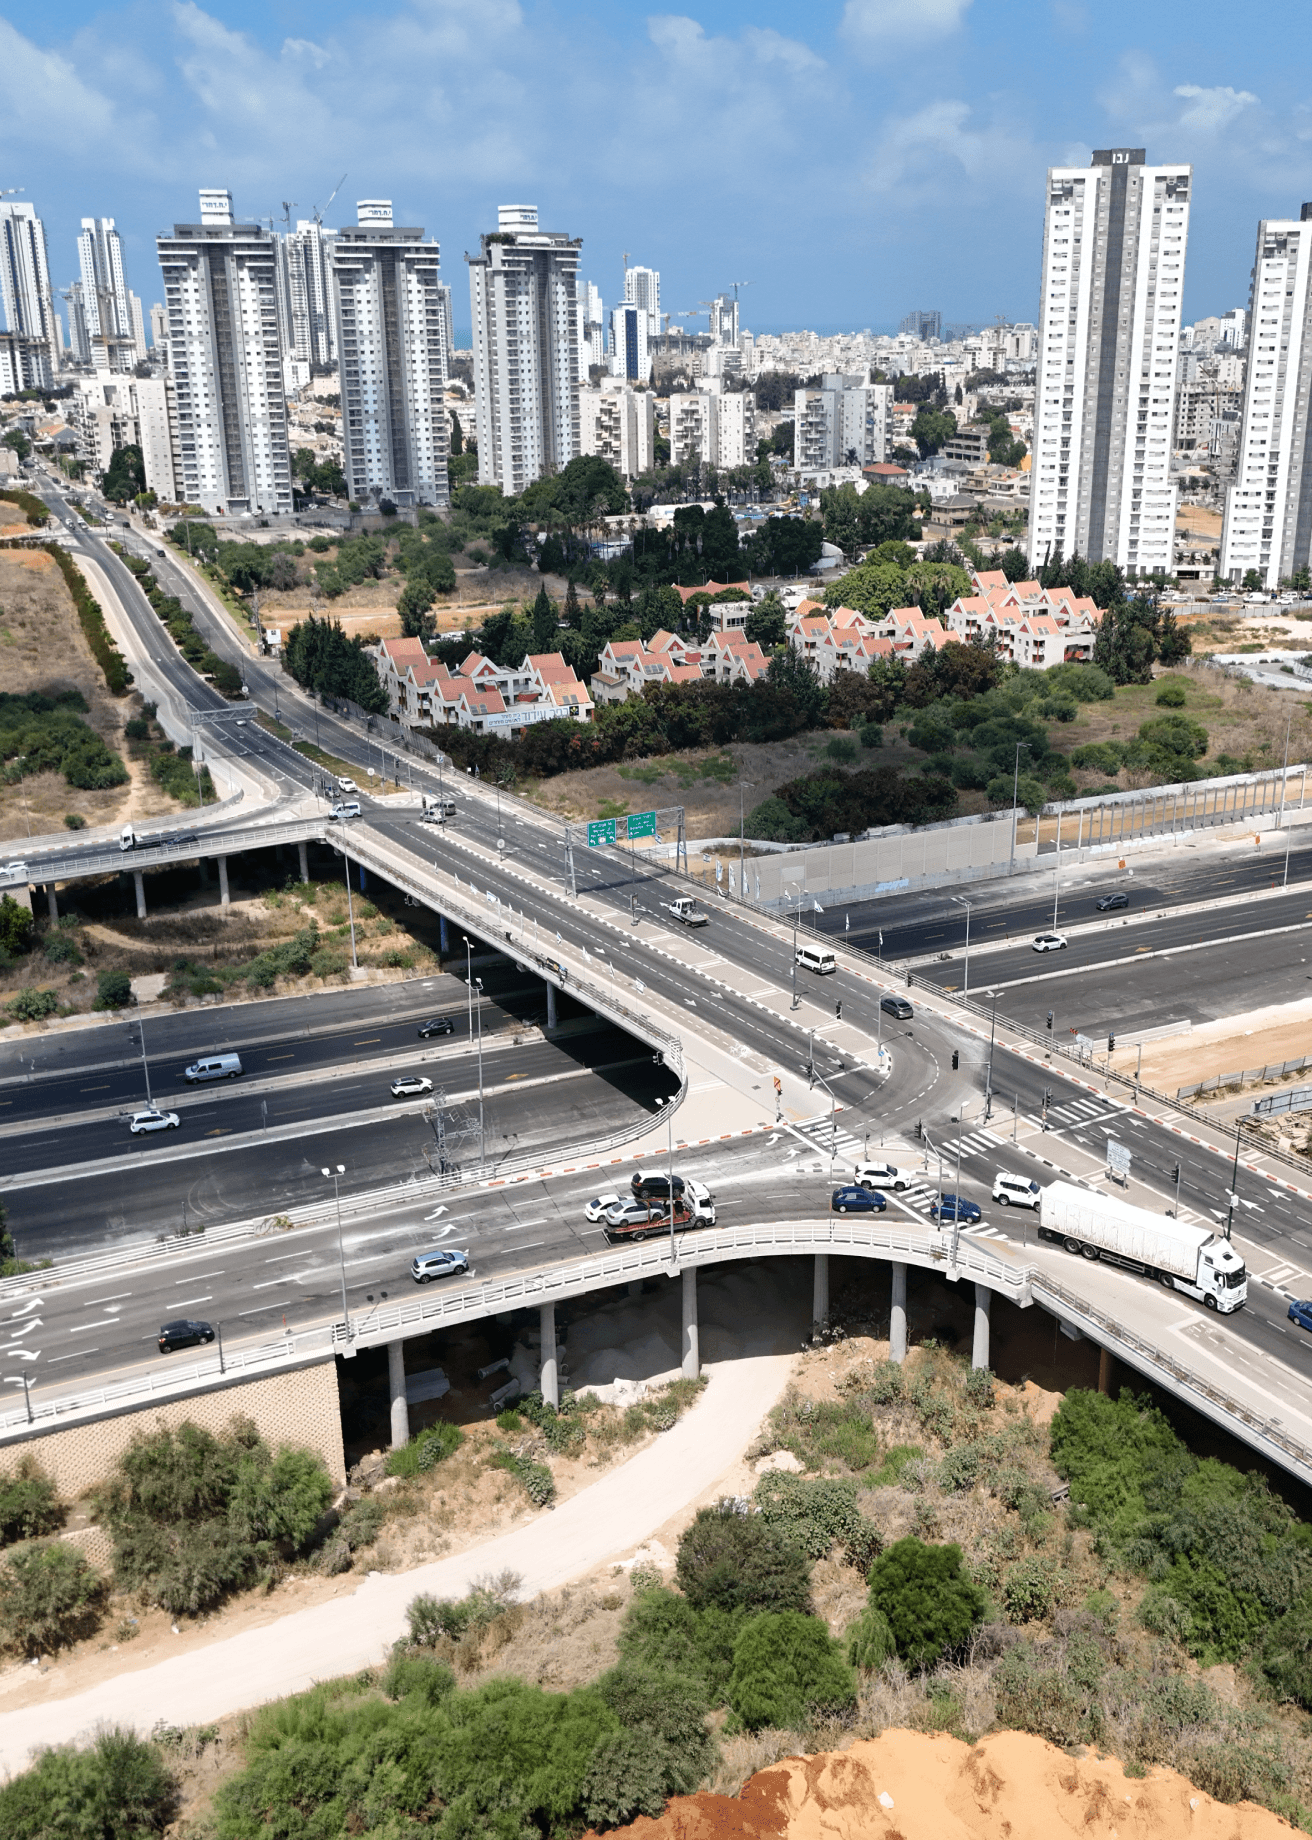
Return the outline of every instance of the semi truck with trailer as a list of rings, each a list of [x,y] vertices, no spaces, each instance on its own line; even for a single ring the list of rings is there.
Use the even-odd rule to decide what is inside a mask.
[[[1099,1259],[1142,1274],[1202,1302],[1210,1309],[1228,1314],[1246,1303],[1247,1274],[1244,1262],[1228,1240],[1206,1226],[1194,1226],[1060,1179],[1042,1188],[1039,1215],[1039,1237],[1093,1261]]]

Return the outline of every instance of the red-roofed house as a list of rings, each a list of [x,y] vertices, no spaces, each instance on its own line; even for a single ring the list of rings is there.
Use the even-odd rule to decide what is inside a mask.
[[[717,633],[711,634],[706,646],[706,676],[726,685],[738,681],[755,682],[767,676],[769,661],[757,641],[749,640],[740,633]]]

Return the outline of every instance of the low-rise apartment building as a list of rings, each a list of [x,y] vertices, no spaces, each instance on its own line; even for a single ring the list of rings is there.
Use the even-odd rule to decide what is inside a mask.
[[[455,671],[429,658],[420,639],[383,639],[374,652],[380,679],[387,691],[391,716],[407,728],[435,728],[453,724],[479,732],[499,732],[511,738],[538,722],[566,717],[585,723],[594,720],[593,700],[560,654],[527,655],[519,667],[502,667],[472,651]]]

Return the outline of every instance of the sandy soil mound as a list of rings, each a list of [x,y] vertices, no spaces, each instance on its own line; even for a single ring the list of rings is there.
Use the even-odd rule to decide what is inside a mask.
[[[1291,1831],[1282,1819],[1251,1803],[1220,1805],[1174,1772],[1159,1768],[1142,1779],[1127,1779],[1118,1762],[1091,1753],[1078,1761],[1040,1738],[1013,1732],[996,1733],[973,1747],[950,1737],[895,1730],[843,1752],[788,1759],[751,1777],[738,1798],[708,1794],[674,1799],[660,1820],[641,1819],[616,1833],[643,1840],[922,1840],[1058,1840],[1062,1835],[1097,1840],[1266,1840]]]

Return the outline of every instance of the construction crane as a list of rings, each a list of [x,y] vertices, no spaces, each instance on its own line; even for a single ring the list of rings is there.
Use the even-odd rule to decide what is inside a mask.
[[[740,289],[755,284],[750,281],[735,281],[728,284],[733,288],[735,303],[738,303]]]
[[[291,209],[296,205],[297,201],[281,201],[282,207],[282,220],[289,234],[290,228],[291,223],[290,214]]]
[[[343,174],[334,188],[325,205],[321,210],[318,206],[313,207],[313,217],[316,224],[322,228],[324,213],[328,210],[348,176],[348,172]]]

